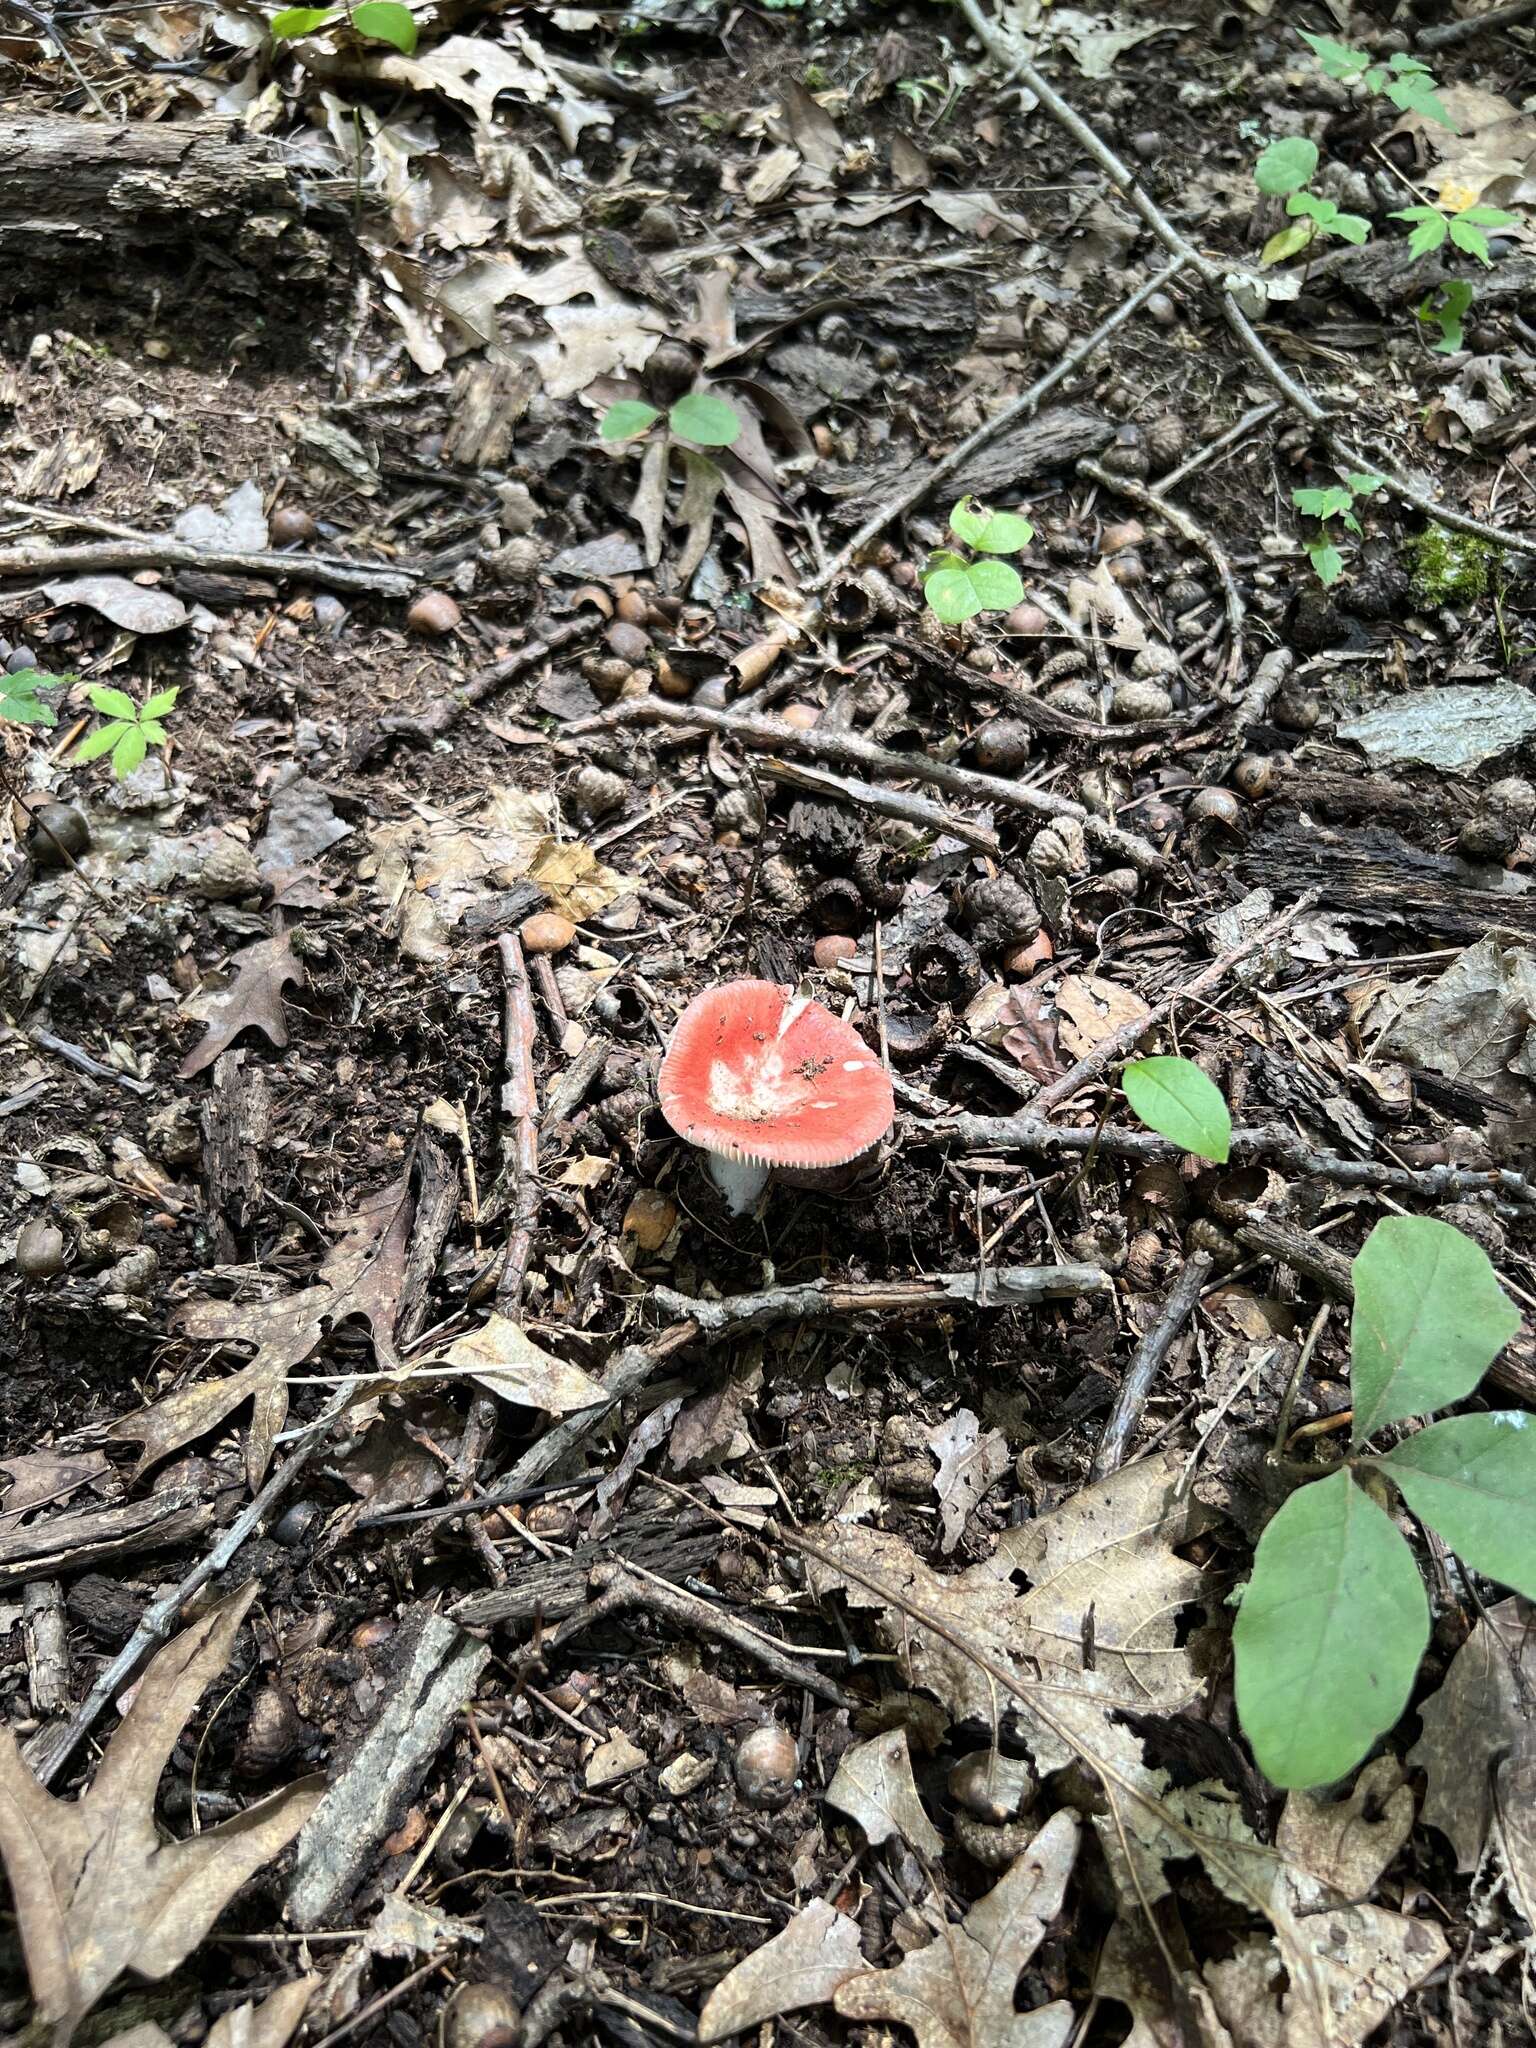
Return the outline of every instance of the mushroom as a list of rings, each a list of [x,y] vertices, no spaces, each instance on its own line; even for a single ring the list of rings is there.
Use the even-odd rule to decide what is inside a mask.
[[[814,1002],[774,983],[745,979],[709,990],[688,1005],[675,1027],[658,1074],[661,1111],[675,1132],[705,1153],[708,1170],[734,1216],[753,1210],[774,1168],[820,1171],[847,1166],[870,1152],[893,1123],[894,1099],[890,1078],[876,1055],[851,1027]]]

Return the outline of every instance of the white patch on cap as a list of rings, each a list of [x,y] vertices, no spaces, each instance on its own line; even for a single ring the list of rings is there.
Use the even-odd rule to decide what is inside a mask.
[[[723,1119],[759,1124],[792,1114],[800,1104],[800,1092],[779,1051],[771,1047],[760,1055],[747,1056],[737,1068],[719,1059],[710,1064],[707,1102],[712,1113]]]
[[[816,1110],[833,1110],[839,1106],[832,1100],[816,1100],[810,1103],[809,1107]]]
[[[845,1060],[842,1064],[842,1071],[850,1073],[862,1071],[869,1062],[859,1059]]]

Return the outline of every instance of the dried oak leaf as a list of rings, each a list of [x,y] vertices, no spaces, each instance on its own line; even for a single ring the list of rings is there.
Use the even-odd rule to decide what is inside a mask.
[[[318,1972],[279,1986],[258,2004],[245,2004],[229,2010],[216,2020],[206,2037],[204,2048],[284,2048],[295,2034],[322,1979]],[[170,2038],[154,2021],[145,2021],[106,2043],[106,2048],[173,2048]]]
[[[285,984],[303,980],[303,968],[291,949],[291,935],[286,932],[248,946],[232,957],[237,977],[229,990],[211,999],[204,1038],[186,1057],[179,1072],[182,1079],[191,1078],[209,1066],[248,1028],[258,1029],[278,1048],[288,1045],[288,1033],[282,995]]]
[[[219,1424],[248,1398],[254,1403],[246,1450],[247,1475],[253,1490],[260,1485],[288,1410],[287,1375],[316,1349],[328,1331],[354,1316],[368,1323],[380,1371],[404,1370],[393,1337],[411,1224],[408,1177],[367,1198],[341,1225],[341,1236],[323,1260],[315,1283],[293,1295],[253,1303],[194,1302],[175,1318],[181,1334],[219,1344],[248,1343],[257,1347],[249,1363],[225,1379],[195,1384],[122,1419],[107,1433],[112,1440],[140,1443],[142,1449],[134,1477]]]
[[[1059,2000],[1028,2013],[1015,2010],[1014,1997],[1020,1975],[1061,1907],[1080,1841],[1080,1825],[1074,1813],[1064,1809],[1050,1819],[995,1887],[973,1906],[960,1926],[946,1925],[932,1943],[907,1955],[898,1967],[851,1978],[839,1987],[832,2002],[841,2016],[858,2021],[896,2021],[912,2030],[921,2048],[1064,2048],[1076,2023],[1071,2003]]]
[[[79,2022],[126,1969],[153,1981],[169,1976],[194,1951],[234,1893],[293,1839],[323,1797],[324,1776],[301,1779],[231,1819],[186,1840],[163,1840],[153,1806],[160,1776],[198,1700],[228,1661],[240,1623],[260,1588],[254,1580],[160,1650],[147,1668],[90,1786],[77,1801],[51,1796],[24,1764],[10,1729],[0,1729],[0,1851],[10,1883],[38,2016],[55,2027],[54,2048],[64,2048]]]
[[[763,2021],[829,2000],[844,1981],[865,1974],[857,1922],[819,1898],[800,1911],[777,1936],[747,1956],[713,1988],[700,2013],[697,2038],[705,2047],[756,2027]]]
[[[978,1418],[971,1410],[961,1408],[929,1432],[928,1445],[941,1462],[933,1484],[939,1503],[942,1530],[941,1549],[946,1556],[958,1546],[970,1514],[994,1483],[1009,1469],[1011,1461],[1005,1438],[996,1430],[981,1436]]]
[[[857,1821],[874,1847],[896,1835],[922,1854],[935,1858],[943,1854],[944,1843],[922,1806],[913,1773],[906,1728],[898,1727],[857,1745],[844,1753],[825,1796],[828,1803]]]

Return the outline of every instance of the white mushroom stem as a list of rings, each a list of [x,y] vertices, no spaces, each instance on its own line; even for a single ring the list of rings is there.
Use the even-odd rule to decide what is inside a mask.
[[[714,1152],[707,1152],[706,1157],[709,1174],[724,1198],[732,1215],[740,1217],[752,1213],[769,1181],[770,1168],[761,1162],[736,1160]]]

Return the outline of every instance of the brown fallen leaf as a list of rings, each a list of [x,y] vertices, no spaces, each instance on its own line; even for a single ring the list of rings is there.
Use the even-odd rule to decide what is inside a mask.
[[[316,1973],[278,1987],[258,2004],[246,2004],[233,2008],[216,2020],[206,2037],[204,2048],[284,2048],[298,2028],[322,1979]],[[170,2038],[154,2021],[145,2021],[128,2032],[111,2038],[104,2048],[173,2048]]]
[[[989,1489],[1009,1468],[1011,1461],[1005,1439],[997,1430],[981,1436],[978,1418],[970,1409],[960,1409],[931,1431],[927,1443],[940,1462],[933,1486],[939,1501],[942,1531],[941,1552],[946,1555],[954,1550],[960,1541],[970,1514]]]
[[[895,1835],[923,1854],[935,1858],[943,1854],[944,1842],[922,1806],[913,1774],[906,1728],[898,1727],[845,1751],[825,1796],[828,1803],[860,1823],[871,1846],[878,1846]]]
[[[405,1370],[394,1343],[394,1326],[413,1213],[406,1177],[366,1199],[342,1224],[339,1240],[326,1255],[314,1284],[290,1296],[244,1304],[212,1301],[192,1302],[175,1320],[182,1334],[220,1344],[250,1343],[256,1347],[254,1358],[228,1378],[194,1384],[120,1420],[108,1432],[109,1439],[143,1446],[134,1477],[219,1424],[248,1398],[254,1403],[246,1450],[246,1472],[253,1490],[260,1485],[288,1410],[287,1375],[315,1350],[329,1330],[352,1317],[364,1319],[372,1334],[376,1361],[381,1371]]]
[[[516,1322],[493,1313],[485,1325],[465,1334],[449,1345],[439,1360],[414,1367],[414,1372],[462,1373],[514,1405],[564,1414],[601,1405],[609,1398],[601,1385],[580,1368],[557,1358],[534,1344]]]
[[[225,1822],[185,1840],[163,1840],[155,1820],[155,1793],[162,1772],[199,1698],[229,1660],[240,1623],[260,1588],[255,1580],[162,1648],[143,1673],[129,1711],[112,1737],[91,1786],[75,1801],[48,1794],[22,1760],[11,1730],[0,1728],[0,1852],[10,1881],[27,1967],[40,2018],[54,2026],[54,2048],[65,2048],[81,2018],[126,1970],[157,1981],[184,1963],[239,1888],[292,1840],[324,1796],[323,1776],[302,1779]]]
[[[920,2048],[1064,2048],[1076,2023],[1071,2003],[1060,2000],[1025,2014],[1014,2007],[1018,1979],[1061,1907],[1080,1841],[1080,1822],[1067,1808],[1052,1817],[993,1889],[972,1907],[960,1926],[946,1925],[929,1945],[907,1955],[898,1967],[850,1978],[838,1988],[832,2001],[839,2014],[852,2020],[900,2022],[915,2034]]]
[[[827,2001],[848,1978],[865,1974],[857,1922],[819,1898],[795,1915],[779,1935],[750,1954],[716,1985],[703,2005],[698,2024],[698,2039],[702,2048],[758,2026],[762,2021]]]
[[[1421,1819],[1447,1836],[1455,1848],[1457,1870],[1467,1873],[1478,1868],[1495,1811],[1494,1765],[1503,1754],[1529,1754],[1536,1745],[1536,1717],[1528,1703],[1536,1664],[1529,1603],[1511,1595],[1488,1610],[1456,1654],[1442,1686],[1420,1708],[1421,1736],[1405,1760],[1411,1768],[1422,1769],[1428,1778]]]
[[[101,1452],[66,1455],[46,1449],[0,1462],[0,1475],[9,1475],[9,1483],[0,1495],[0,1531],[17,1526],[25,1515],[37,1507],[56,1504],[92,1480],[110,1478],[111,1468]]]
[[[276,1048],[288,1045],[288,1033],[282,994],[285,984],[303,980],[303,969],[291,948],[291,935],[286,932],[248,946],[232,957],[236,977],[232,987],[208,1001],[205,1036],[187,1056],[180,1070],[181,1079],[191,1078],[209,1066],[248,1028],[261,1031]]]

